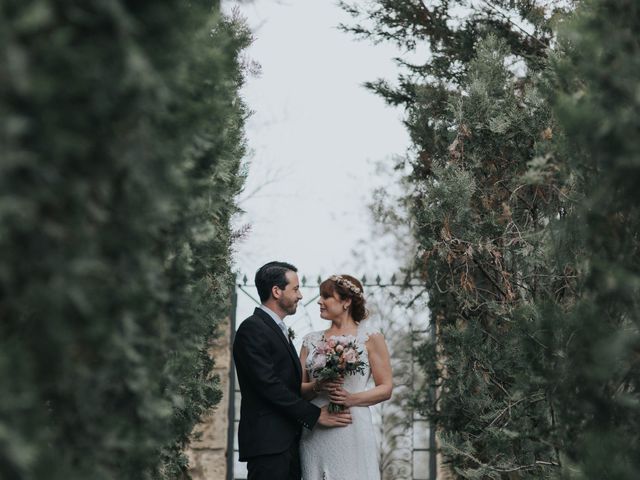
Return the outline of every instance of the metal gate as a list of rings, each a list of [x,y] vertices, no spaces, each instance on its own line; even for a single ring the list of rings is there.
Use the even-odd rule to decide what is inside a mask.
[[[436,480],[435,434],[426,419],[412,409],[410,399],[414,386],[421,383],[420,372],[414,368],[413,347],[431,333],[425,286],[409,279],[399,282],[395,274],[385,283],[378,274],[372,283],[365,277],[361,277],[371,317],[366,321],[371,322],[384,333],[390,351],[394,376],[394,393],[392,399],[372,408],[380,448],[379,453],[382,480]],[[327,328],[328,322],[320,318],[312,306],[319,296],[320,276],[312,283],[303,275],[300,287],[303,296],[295,316],[287,318],[286,323],[297,333],[294,343],[298,352],[303,336],[309,332]],[[237,432],[239,417],[240,393],[233,363],[231,362],[229,389],[229,411],[227,445],[227,480],[242,480],[247,478],[246,464],[238,461]],[[231,324],[231,344],[240,321],[250,315],[259,302],[254,285],[248,283],[248,279],[246,275],[237,277],[232,299]]]

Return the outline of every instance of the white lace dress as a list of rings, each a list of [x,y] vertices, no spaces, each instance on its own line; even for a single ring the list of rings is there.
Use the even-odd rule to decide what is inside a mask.
[[[350,407],[353,423],[345,427],[325,428],[318,425],[312,430],[303,429],[300,445],[302,480],[379,480],[378,448],[369,407]],[[368,363],[368,354],[365,343],[371,335],[380,333],[376,330],[368,327],[364,324],[360,324],[357,331],[356,339],[363,352],[361,358],[367,365],[363,374],[347,375],[345,379],[344,388],[351,393],[357,393],[370,388],[371,373]],[[309,333],[304,337],[303,344],[308,352],[306,363],[307,373],[311,379],[310,369],[315,351],[314,345],[323,338],[323,331]],[[324,392],[311,401],[321,407],[329,403],[327,395]]]

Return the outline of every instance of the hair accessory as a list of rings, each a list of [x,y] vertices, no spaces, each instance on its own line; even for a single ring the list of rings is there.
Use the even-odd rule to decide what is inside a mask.
[[[363,298],[363,294],[362,290],[349,280],[339,275],[333,275],[328,278],[336,283],[336,284],[346,288],[352,293],[359,298]]]

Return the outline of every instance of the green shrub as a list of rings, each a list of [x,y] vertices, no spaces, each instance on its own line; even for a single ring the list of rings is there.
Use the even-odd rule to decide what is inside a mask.
[[[228,313],[230,217],[235,211],[234,198],[241,187],[240,162],[244,152],[243,125],[247,113],[238,95],[243,78],[239,55],[251,37],[239,19],[221,17],[218,4],[201,1],[5,1],[0,5],[2,150],[0,166],[0,374],[3,392],[0,398],[0,477],[10,479],[107,479],[176,478],[183,474],[185,461],[181,452],[190,431],[202,413],[219,401],[220,393],[207,352],[218,322]]]

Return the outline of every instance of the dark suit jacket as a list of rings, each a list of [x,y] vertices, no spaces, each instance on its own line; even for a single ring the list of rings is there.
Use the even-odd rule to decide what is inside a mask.
[[[302,378],[300,360],[293,346],[270,316],[263,309],[256,308],[253,315],[242,322],[236,333],[233,345],[233,353],[241,394],[241,402],[240,421],[238,433],[239,447],[239,460],[244,461],[251,457],[285,452],[299,436],[303,426],[310,429],[315,425],[321,410],[316,406],[302,399],[300,391]]]

